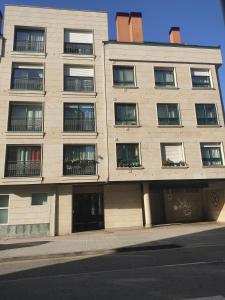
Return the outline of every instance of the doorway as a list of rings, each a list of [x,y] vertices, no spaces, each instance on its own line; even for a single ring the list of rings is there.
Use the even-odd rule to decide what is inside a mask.
[[[104,215],[103,198],[103,194],[101,193],[77,193],[79,194],[74,194],[73,199],[73,232],[89,231],[92,230],[104,229]]]

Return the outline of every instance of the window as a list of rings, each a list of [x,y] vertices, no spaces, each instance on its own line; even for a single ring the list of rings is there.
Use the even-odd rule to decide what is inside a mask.
[[[221,144],[217,144],[211,143],[213,144],[201,144],[201,151],[203,166],[219,166],[223,165],[223,161],[221,148]]]
[[[95,121],[94,104],[65,104],[64,107],[64,131],[77,132],[86,132],[86,131],[90,132],[94,132],[95,130]]]
[[[94,90],[94,71],[93,67],[83,66],[65,66],[64,71],[64,89],[65,91],[86,92],[93,92]]]
[[[45,44],[45,35],[44,30],[30,29],[16,28],[15,32],[15,36],[14,51],[25,52],[44,52]]]
[[[209,69],[191,69],[192,82],[192,86],[194,87],[201,88],[211,88],[212,86],[211,82],[210,73]]]
[[[48,197],[47,193],[33,193],[32,196],[31,204],[32,206],[39,205],[43,205],[47,204]]]
[[[174,70],[173,68],[156,68],[154,69],[155,79],[155,86],[158,87],[175,87],[175,83]]]
[[[67,53],[81,55],[92,55],[93,53],[93,32],[79,31],[65,30],[64,35],[64,52]]]
[[[114,86],[135,86],[134,71],[134,67],[128,66],[113,66],[113,80]]]
[[[139,148],[139,144],[118,144],[116,145],[117,159],[117,167],[139,167],[140,165]]]
[[[117,103],[119,104],[115,104],[115,124],[118,125],[137,125],[137,117],[136,108],[136,104],[127,104]]]
[[[157,104],[158,120],[158,124],[161,125],[180,125],[180,119],[179,115],[178,104]]]
[[[183,146],[181,143],[170,143],[168,144],[161,144],[161,151],[162,161],[162,165],[168,167],[179,167],[186,166],[184,155]]]
[[[66,175],[71,175],[75,176],[84,175],[95,175],[96,173],[96,168],[95,149],[95,145],[67,145],[65,146],[64,147],[64,169],[63,174]]]
[[[12,89],[23,90],[43,90],[43,68],[42,66],[38,66],[24,65],[25,66],[14,64],[13,67],[12,76],[11,87]]]
[[[8,222],[8,213],[9,199],[9,195],[0,195],[0,224],[7,224]]]
[[[25,177],[40,176],[41,174],[41,146],[23,146],[12,145],[8,146],[7,145],[6,165],[5,176],[8,177]]]
[[[42,105],[38,104],[11,104],[10,108],[9,125],[9,131],[29,131],[38,132],[42,131]]]
[[[215,104],[196,104],[195,106],[196,110],[197,124],[200,125],[218,125],[218,122],[216,108]]]

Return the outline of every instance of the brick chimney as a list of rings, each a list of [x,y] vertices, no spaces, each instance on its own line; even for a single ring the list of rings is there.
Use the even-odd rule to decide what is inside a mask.
[[[130,42],[130,36],[129,19],[129,13],[118,12],[116,15],[116,23],[117,37],[117,41],[122,42]]]
[[[118,12],[116,16],[116,21],[117,37],[117,41],[122,42],[138,42],[142,43],[144,41],[143,37],[142,18],[142,14],[138,12],[134,12],[128,13]]]
[[[170,43],[174,43],[179,44],[181,43],[181,39],[180,28],[178,27],[171,27],[171,28],[169,32],[170,39]]]
[[[143,35],[142,18],[142,14],[138,12],[131,12],[130,15],[129,26],[130,24],[130,41],[133,42],[138,42],[143,43],[144,39]]]

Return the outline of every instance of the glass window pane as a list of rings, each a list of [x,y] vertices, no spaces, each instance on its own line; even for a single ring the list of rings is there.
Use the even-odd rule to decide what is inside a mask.
[[[36,194],[32,194],[32,201],[31,205],[42,205],[47,204],[47,197],[48,197],[47,193],[34,193]]]
[[[0,195],[0,208],[8,207],[9,199],[9,195]]]
[[[166,69],[156,69],[154,70],[155,76],[155,82],[156,86],[173,86],[175,85],[174,74],[174,70]]]
[[[8,222],[8,209],[0,209],[0,224],[7,224]]]
[[[217,125],[218,123],[217,117],[216,108],[214,104],[196,104],[196,108],[197,124],[200,125]]]
[[[158,119],[159,125],[179,125],[180,123],[179,117],[178,106],[177,104],[158,104],[157,107],[158,115]]]
[[[137,124],[136,105],[137,104],[116,104],[115,107],[115,113],[116,125],[135,125]]]
[[[139,149],[139,145],[137,144],[118,144],[116,145],[117,155],[117,166],[120,167],[136,167],[140,166]]]
[[[134,85],[134,68],[132,67],[119,66],[115,66],[113,69],[113,76],[114,84],[117,85]]]

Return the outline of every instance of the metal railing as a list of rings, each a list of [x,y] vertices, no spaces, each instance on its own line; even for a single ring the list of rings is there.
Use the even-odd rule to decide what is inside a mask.
[[[69,161],[64,162],[64,170],[63,174],[66,175],[70,176],[89,175],[95,175],[96,173],[96,161],[92,160],[81,160],[77,161],[73,161],[75,162]]]
[[[17,119],[13,119],[13,117],[10,121],[9,128],[10,131],[29,131],[38,132],[42,131],[42,118],[35,118]]]
[[[164,87],[169,86],[175,86],[175,82],[173,81],[157,81],[156,80],[155,85],[161,87],[166,86]]]
[[[160,125],[180,125],[180,121],[178,117],[176,118],[164,118],[160,117],[158,118],[159,124]]]
[[[20,40],[16,40],[14,50],[20,52],[44,52],[45,42],[43,41],[32,41]]]
[[[6,164],[6,177],[25,177],[40,176],[41,174],[41,161],[37,160],[38,161],[7,161]]]
[[[25,90],[43,90],[43,79],[41,78],[30,79],[26,78],[13,78],[12,81],[12,89]]]
[[[93,45],[91,44],[72,43],[71,43],[64,43],[64,53],[68,53],[82,55],[92,55],[93,53]]]
[[[64,80],[64,87],[65,91],[70,91],[87,92],[93,92],[94,90],[94,81],[92,77],[70,77],[66,76]]]
[[[126,167],[130,168],[134,167],[138,167],[140,166],[140,162],[139,159],[127,159],[129,160],[123,159],[125,160],[117,160],[117,167]]]
[[[211,86],[210,77],[208,76],[192,76],[192,83],[193,87],[195,87],[210,88]]]
[[[82,119],[84,120],[76,119],[70,119],[66,118],[65,120],[64,118],[64,131],[77,132],[95,131],[95,119],[89,118],[91,119]]]
[[[217,117],[209,118],[205,117],[201,118],[198,117],[197,119],[198,125],[218,125]]]

